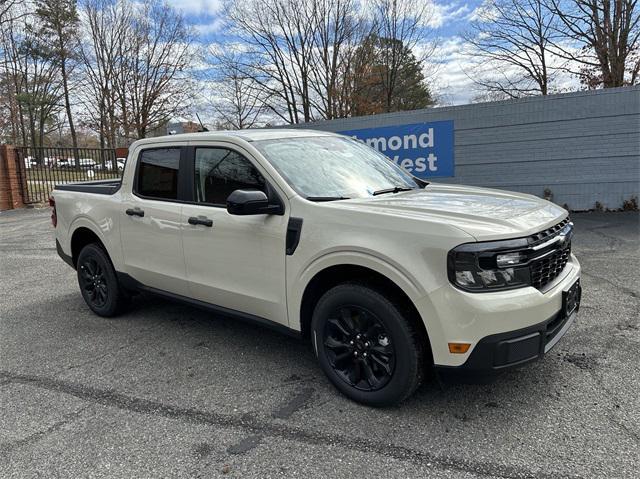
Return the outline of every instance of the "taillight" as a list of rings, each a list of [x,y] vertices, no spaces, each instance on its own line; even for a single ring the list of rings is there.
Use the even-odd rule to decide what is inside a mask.
[[[51,216],[51,221],[54,228],[57,226],[57,217],[56,206],[54,197],[50,196],[49,199],[49,205],[52,209]]]

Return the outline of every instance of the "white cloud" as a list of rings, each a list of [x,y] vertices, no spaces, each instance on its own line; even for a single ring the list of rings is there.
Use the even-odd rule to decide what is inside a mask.
[[[465,3],[463,5],[455,1],[447,4],[434,2],[431,8],[431,14],[426,25],[433,28],[440,28],[450,22],[464,17],[470,10],[469,6]]]
[[[482,59],[478,56],[475,47],[459,36],[455,36],[440,40],[434,58],[426,62],[423,70],[430,83],[432,89],[441,104],[445,105],[470,103],[472,99],[485,91],[482,87],[474,82],[473,77],[479,75],[486,79],[497,78],[497,71],[499,70],[514,78],[521,76],[523,72],[513,66],[503,66],[498,69],[495,64]],[[552,92],[574,91],[580,88],[579,82],[575,76],[565,71],[562,67],[573,66],[572,71],[577,70],[577,65],[569,65],[558,56],[551,54],[548,60],[548,66],[553,67],[551,87]]]
[[[220,32],[224,24],[224,20],[220,17],[212,19],[209,23],[198,24],[194,24],[193,27],[199,35],[207,36],[208,34]]]
[[[219,33],[224,25],[224,21],[220,14],[223,6],[223,0],[168,0],[169,5],[186,16],[188,21],[194,29],[198,35],[205,37],[210,34]]]
[[[436,50],[434,58],[424,63],[424,73],[430,82],[431,88],[441,104],[468,104],[477,93],[476,86],[468,75],[473,66],[473,58],[470,54],[472,47],[460,37],[455,36],[445,39],[441,39]]]
[[[467,21],[488,22],[497,18],[499,14],[497,10],[494,6],[492,0],[484,0],[482,4],[473,9],[467,17]]]
[[[466,3],[462,3],[460,0],[451,0],[448,2],[433,0],[409,0],[400,8],[407,13],[409,17],[420,17],[421,24],[425,27],[436,29],[440,28],[455,20],[464,19],[469,13],[471,9]],[[376,0],[361,0],[360,5],[360,12],[364,14],[371,21],[374,15],[377,11]]]
[[[223,3],[222,0],[169,0],[169,4],[176,9],[179,10],[188,15],[214,15],[220,12]]]

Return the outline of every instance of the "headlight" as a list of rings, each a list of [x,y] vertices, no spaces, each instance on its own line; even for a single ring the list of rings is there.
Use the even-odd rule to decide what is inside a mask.
[[[458,287],[466,291],[475,292],[495,291],[513,289],[527,286],[531,284],[530,271],[527,265],[528,258],[526,252],[528,245],[527,240],[523,238],[514,240],[463,244],[450,251],[448,257],[448,275],[451,282]]]
[[[542,232],[527,237],[505,240],[462,244],[448,252],[447,268],[450,282],[457,287],[468,292],[484,292],[506,290],[532,286],[540,289],[559,275],[565,266],[570,256],[573,225],[568,218]]]
[[[496,254],[496,264],[498,268],[507,268],[526,262],[526,255],[521,252],[512,252],[508,253]]]

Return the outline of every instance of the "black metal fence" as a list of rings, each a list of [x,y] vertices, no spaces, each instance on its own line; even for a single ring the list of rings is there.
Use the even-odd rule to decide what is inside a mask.
[[[17,146],[16,151],[16,157],[24,191],[23,195],[26,203],[46,202],[55,185],[73,182],[120,178],[124,169],[125,158],[117,158],[114,149],[81,148],[33,147]]]

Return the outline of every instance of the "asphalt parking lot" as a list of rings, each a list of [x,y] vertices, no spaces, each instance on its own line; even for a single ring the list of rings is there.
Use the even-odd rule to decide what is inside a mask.
[[[583,301],[578,321],[544,360],[505,375],[488,385],[441,385],[433,378],[400,407],[379,410],[356,405],[339,394],[323,376],[308,346],[294,339],[229,319],[214,317],[200,310],[148,296],[136,297],[129,312],[112,320],[94,316],[81,299],[74,272],[56,255],[47,208],[0,212],[0,477],[466,477],[638,477],[640,450],[640,237],[638,213],[586,213],[573,215],[576,226],[574,249],[583,266]]]

